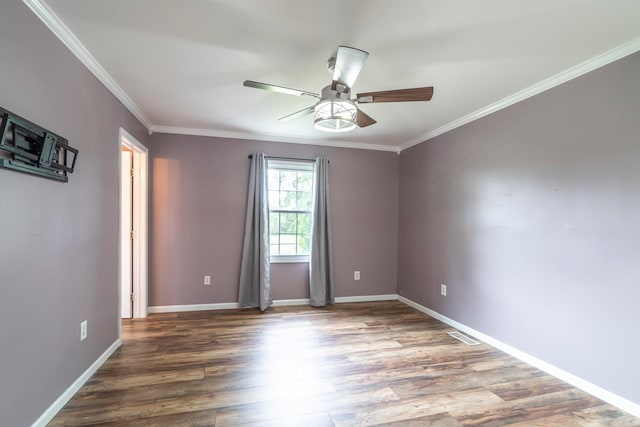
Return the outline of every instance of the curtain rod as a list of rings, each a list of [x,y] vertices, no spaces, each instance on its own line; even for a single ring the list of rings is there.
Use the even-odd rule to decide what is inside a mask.
[[[281,160],[295,161],[304,162],[311,162],[315,163],[315,159],[306,159],[286,157],[270,156],[266,156],[265,155],[266,159]],[[247,158],[252,159],[253,158],[253,154],[249,154]]]

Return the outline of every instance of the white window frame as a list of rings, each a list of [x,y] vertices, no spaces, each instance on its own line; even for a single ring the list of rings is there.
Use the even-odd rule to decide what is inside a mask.
[[[267,172],[271,169],[298,170],[314,172],[315,164],[314,162],[302,160],[299,161],[293,160],[271,159],[267,159]],[[270,254],[270,263],[309,263],[310,255],[276,255]],[[271,208],[270,206],[269,212],[271,212]],[[312,210],[310,215],[313,215]]]

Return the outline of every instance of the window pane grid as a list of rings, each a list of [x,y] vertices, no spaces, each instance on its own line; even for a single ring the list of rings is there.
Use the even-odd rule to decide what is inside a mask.
[[[310,231],[311,213],[308,211],[272,211],[270,215],[270,237],[271,253],[274,255],[305,255],[309,254],[310,242]]]
[[[313,175],[311,170],[302,170],[279,168],[269,168],[268,175],[268,181],[270,212],[270,249],[272,255],[308,255],[310,251],[311,197]]]

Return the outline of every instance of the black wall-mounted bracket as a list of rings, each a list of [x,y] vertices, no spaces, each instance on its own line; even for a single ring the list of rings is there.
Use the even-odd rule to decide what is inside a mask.
[[[78,154],[78,150],[70,146],[66,139],[35,124],[0,107],[0,149],[6,152],[3,158],[0,151],[0,168],[9,169],[31,174],[67,183],[68,179],[67,173],[73,173]]]

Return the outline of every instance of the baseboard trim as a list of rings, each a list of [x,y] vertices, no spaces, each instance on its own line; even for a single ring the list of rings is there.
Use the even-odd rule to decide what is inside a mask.
[[[214,303],[212,304],[203,304],[181,305],[157,306],[149,306],[149,313],[159,313],[182,312],[195,311],[216,310],[235,309],[239,308],[239,303]]]
[[[343,303],[362,302],[385,301],[391,301],[399,299],[397,294],[382,294],[380,295],[370,295],[358,296],[340,297],[336,297],[335,300],[336,303]]]
[[[149,306],[149,313],[162,313],[179,312],[196,311],[215,310],[238,309],[240,305],[236,302],[231,303],[198,304],[188,305],[151,306]],[[336,303],[365,302],[398,300],[398,294],[383,294],[381,295],[374,295],[339,297],[334,298]],[[287,306],[308,305],[311,301],[308,299],[290,299],[274,300],[272,306],[276,307],[281,306]]]
[[[608,403],[637,417],[640,417],[640,405],[633,402],[553,365],[478,331],[445,316],[402,296],[398,296],[398,300],[440,321],[480,340],[514,357],[580,389]]]
[[[417,303],[405,297],[393,294],[378,295],[343,297],[336,297],[336,303],[363,302],[397,300],[444,323],[476,338],[520,360],[546,372],[610,404],[635,416],[640,418],[640,405],[626,399],[559,368],[502,342]],[[74,395],[121,345],[121,339],[118,338],[79,378],[75,380],[63,394],[33,423],[31,427],[45,427]],[[215,304],[181,305],[149,307],[149,313],[160,313],[189,311],[234,309],[239,307],[238,303],[219,303]],[[289,300],[275,300],[273,306],[305,305],[309,303],[309,299],[291,299]]]
[[[273,300],[272,306],[276,307],[283,306],[294,306],[309,305],[311,301],[307,298],[308,299],[293,299]]]
[[[45,427],[80,389],[88,380],[121,345],[121,339],[119,337],[78,379],[76,379],[66,391],[56,399],[56,400],[32,425],[32,427]]]

